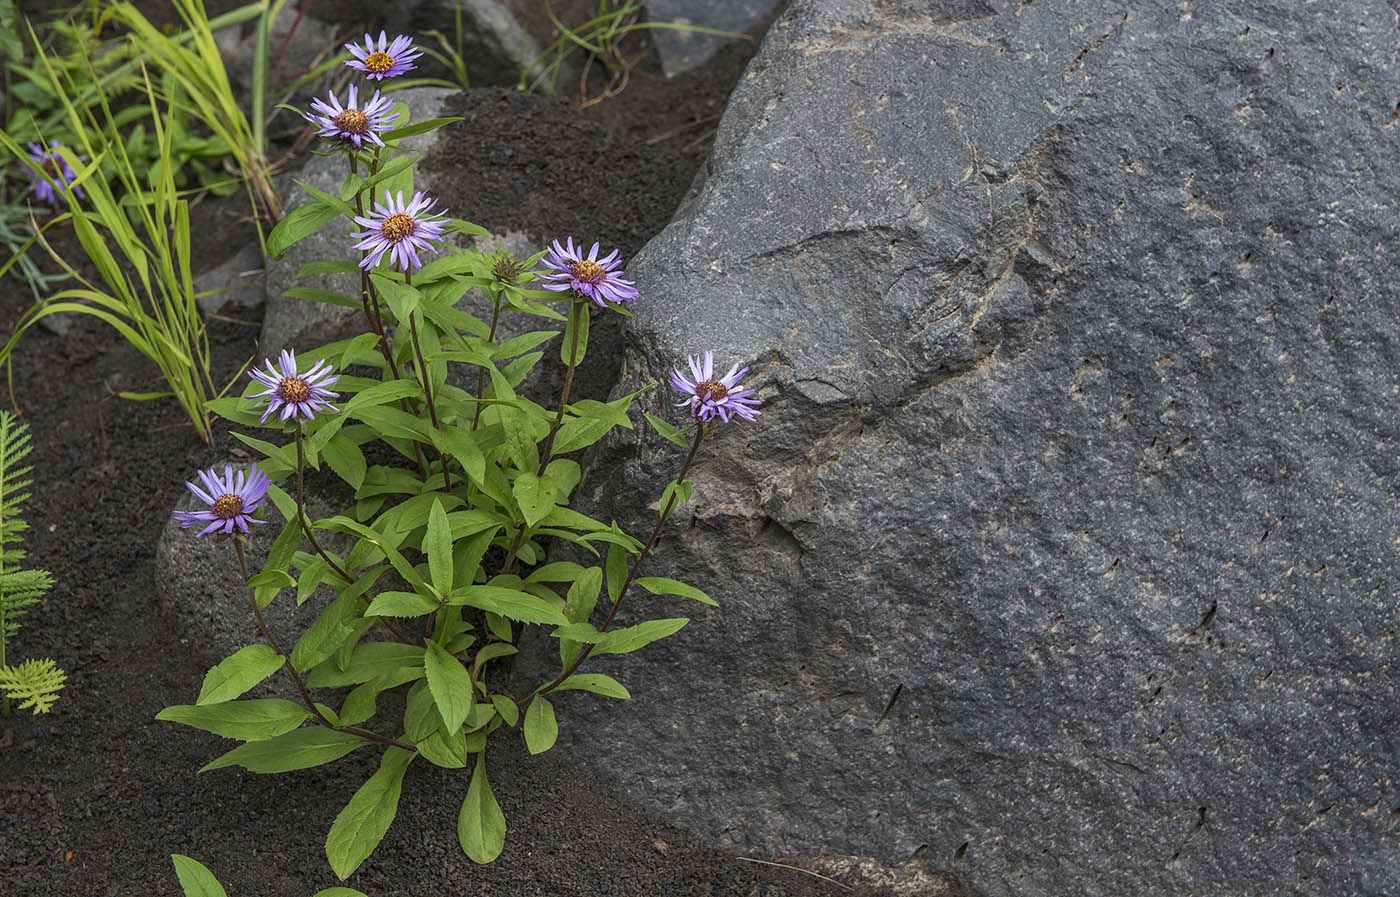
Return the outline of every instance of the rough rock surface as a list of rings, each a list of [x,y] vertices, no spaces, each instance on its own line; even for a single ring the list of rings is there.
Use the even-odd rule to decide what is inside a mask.
[[[852,852],[899,863],[914,855],[978,896],[1392,894],[1400,861],[1400,699],[1395,662],[1400,303],[1389,283],[1399,245],[1396,12],[1381,2],[1251,3],[792,0],[730,101],[702,186],[630,268],[640,287],[619,393],[664,374],[688,351],[749,363],[767,405],[757,425],[730,424],[701,450],[693,502],[670,528],[649,571],[702,584],[724,605],[715,611],[638,596],[631,616],[691,614],[692,626],[652,649],[595,664],[633,688],[628,705],[578,695],[560,709],[561,743],[673,818],[756,856]],[[646,534],[655,498],[680,461],[669,442],[616,431],[581,487],[594,513]]]

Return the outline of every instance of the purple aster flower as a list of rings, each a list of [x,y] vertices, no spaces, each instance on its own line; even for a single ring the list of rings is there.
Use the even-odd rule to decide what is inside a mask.
[[[356,60],[347,60],[346,64],[364,73],[371,79],[383,79],[397,76],[417,67],[411,62],[423,54],[413,46],[411,37],[403,35],[396,36],[392,43],[388,43],[386,32],[381,31],[377,47],[371,34],[366,34],[363,47],[353,43],[344,44]]]
[[[53,149],[47,150],[39,144],[31,142],[27,144],[31,160],[44,170],[51,180],[59,185],[60,190],[64,188],[76,178],[76,173],[66,160]],[[57,205],[58,197],[53,185],[34,172],[32,190],[37,198],[52,205]],[[82,187],[74,187],[74,194],[79,197],[84,197]],[[64,146],[61,142],[55,141],[52,148]],[[86,161],[86,156],[78,156],[79,161]]]
[[[572,290],[576,295],[592,299],[601,307],[606,307],[607,302],[621,303],[634,301],[639,295],[634,282],[623,279],[618,249],[602,259],[598,259],[600,244],[595,242],[585,259],[582,243],[576,249],[570,236],[565,247],[555,239],[542,262],[550,270],[541,274],[542,288],[557,291]]]
[[[280,354],[280,374],[270,359],[265,359],[267,371],[252,370],[249,375],[268,389],[251,397],[256,400],[267,399],[268,405],[259,422],[263,422],[280,407],[280,421],[302,416],[309,420],[323,408],[338,412],[326,399],[339,396],[327,388],[338,382],[339,376],[330,376],[331,366],[322,359],[305,373],[299,373],[293,350],[283,350]]]
[[[736,363],[724,377],[715,378],[713,372],[713,352],[705,351],[703,361],[695,356],[688,357],[689,367],[693,377],[686,377],[679,368],[673,370],[670,380],[671,387],[688,397],[681,402],[676,403],[676,407],[689,406],[694,417],[703,422],[710,422],[717,414],[725,424],[736,415],[752,423],[760,413],[756,407],[760,402],[752,397],[756,391],[752,389],[735,390],[738,383],[748,372],[747,366],[741,370]]]
[[[357,86],[350,85],[347,104],[343,108],[332,90],[328,95],[329,103],[316,98],[312,100],[311,107],[316,114],[304,116],[318,128],[318,136],[339,141],[359,149],[368,141],[380,146],[384,145],[380,135],[399,117],[393,111],[393,101],[376,91],[371,99],[361,107],[358,103]]]
[[[439,247],[428,241],[442,241],[447,219],[432,209],[437,201],[429,199],[423,192],[416,192],[406,206],[401,190],[395,199],[386,189],[384,204],[376,202],[374,210],[366,216],[355,216],[354,221],[368,230],[352,234],[361,240],[354,248],[369,251],[359,264],[362,268],[371,269],[379,263],[386,251],[390,253],[390,265],[405,271],[422,269],[422,263],[418,257],[418,250],[437,252]]]
[[[249,524],[260,524],[264,522],[250,516],[264,503],[271,482],[268,476],[255,465],[246,473],[240,470],[235,478],[231,464],[226,466],[223,477],[219,477],[214,469],[197,471],[204,486],[203,490],[192,482],[185,482],[189,490],[210,508],[204,510],[190,511],[175,510],[172,515],[184,529],[203,523],[210,524],[196,534],[197,538],[212,532],[233,533],[235,527],[243,533],[249,532]]]

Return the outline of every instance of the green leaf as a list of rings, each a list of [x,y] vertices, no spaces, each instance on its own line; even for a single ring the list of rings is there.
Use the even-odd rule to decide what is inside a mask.
[[[196,704],[200,706],[230,701],[240,696],[281,668],[286,659],[267,645],[256,644],[244,647],[211,669],[205,677]]]
[[[579,673],[571,676],[555,687],[553,691],[582,690],[610,697],[626,700],[631,698],[630,692],[621,684],[610,676],[603,674],[587,674]]]
[[[450,123],[463,120],[459,117],[440,117],[414,123],[398,128],[393,129],[383,135],[384,140],[397,140],[436,129]]]
[[[295,587],[296,581],[284,570],[266,570],[250,577],[247,581],[247,585],[255,589],[262,588],[271,588],[275,591],[282,588]]]
[[[264,740],[294,730],[311,714],[302,707],[284,699],[257,699],[206,705],[178,705],[165,708],[157,714],[156,719],[186,725],[225,737],[248,741]]]
[[[434,445],[440,452],[451,456],[460,463],[467,474],[473,481],[479,484],[485,479],[485,458],[480,448],[469,432],[457,428],[446,430],[434,429],[431,433]]]
[[[370,742],[358,736],[320,726],[300,728],[266,740],[246,743],[228,752],[203,767],[199,772],[239,765],[255,773],[278,773],[313,767],[332,761]]]
[[[596,644],[593,651],[593,655],[628,653],[676,632],[690,621],[686,618],[670,618],[646,621],[636,625],[605,633],[604,638]]]
[[[478,756],[469,787],[458,817],[458,837],[463,850],[471,860],[480,864],[491,863],[503,850],[506,829],[505,819],[500,807],[490,788],[486,768],[484,750]]]
[[[527,709],[524,722],[524,735],[527,748],[531,754],[538,754],[548,750],[557,741],[558,727],[553,705],[543,696],[536,696]]]
[[[326,664],[318,665],[307,679],[306,684],[311,687],[331,687],[360,684],[385,675],[394,675],[401,670],[422,669],[424,648],[392,642],[371,642],[354,645],[344,669],[335,669]]]
[[[342,434],[337,434],[324,445],[321,451],[322,456],[336,474],[357,491],[362,485],[367,471],[367,463],[360,447]]]
[[[440,499],[435,498],[429,511],[426,529],[422,545],[423,552],[427,557],[432,587],[441,595],[446,596],[453,588],[453,543],[451,530]]]
[[[499,694],[491,695],[491,701],[496,711],[508,726],[515,726],[519,720],[519,709],[515,702],[507,696]]]
[[[518,474],[512,487],[512,492],[528,527],[532,526],[549,514],[557,503],[558,495],[549,479],[542,479],[532,472],[526,471]]]
[[[422,678],[410,688],[405,704],[404,719],[404,731],[407,738],[415,743],[421,742],[442,726],[442,722],[426,680]]]
[[[386,833],[396,814],[405,772],[414,756],[413,752],[391,746],[383,754],[379,768],[356,792],[335,820],[326,840],[326,856],[335,874],[342,880],[348,878],[375,849]]]
[[[386,591],[378,594],[365,611],[365,616],[415,617],[436,611],[440,605],[437,600],[417,593],[398,591]]]
[[[267,255],[274,257],[280,257],[294,244],[319,229],[339,215],[339,211],[334,207],[320,201],[313,201],[294,210],[282,218],[268,235],[266,242]]]
[[[606,572],[607,590],[611,601],[616,604],[629,572],[626,551],[617,544],[609,544],[606,563]]]
[[[302,635],[293,649],[291,656],[294,668],[303,671],[310,670],[332,655],[355,632],[360,621],[359,608],[361,604],[360,598],[388,568],[384,565],[380,565],[362,575],[355,584],[347,588],[324,609]]]
[[[655,431],[660,435],[678,445],[683,449],[689,450],[689,444],[684,433],[669,423],[646,412],[644,415]]]
[[[658,504],[658,514],[665,520],[676,508],[689,502],[691,498],[693,489],[693,481],[685,480],[680,484],[679,490],[675,481],[669,482],[663,492]]]
[[[587,622],[594,610],[602,587],[603,573],[599,567],[591,567],[581,572],[574,581],[566,595],[566,614],[569,621],[576,623]]]
[[[171,858],[180,884],[186,897],[227,897],[227,893],[207,867],[188,856],[173,854]]]
[[[432,640],[427,640],[427,651],[424,656],[424,667],[429,688],[447,731],[454,732],[461,727],[473,705],[473,687],[470,674],[456,658]]]
[[[661,577],[641,577],[633,581],[635,585],[639,586],[656,595],[674,595],[690,598],[710,606],[718,606],[717,602],[712,599],[705,593],[699,589],[673,579]]]
[[[360,891],[352,888],[337,886],[318,891],[313,897],[367,897]]]
[[[448,736],[440,727],[426,738],[415,743],[423,757],[435,765],[450,769],[460,769],[466,766],[468,752],[466,735],[460,728]]]
[[[518,590],[486,585],[473,585],[462,589],[454,590],[448,600],[450,604],[471,606],[521,622],[529,623],[563,625],[568,622],[562,613],[537,596]]]

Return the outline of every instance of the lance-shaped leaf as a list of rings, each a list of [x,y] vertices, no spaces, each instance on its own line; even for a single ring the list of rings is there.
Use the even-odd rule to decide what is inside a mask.
[[[688,618],[671,618],[646,621],[639,624],[605,633],[602,639],[596,644],[592,653],[596,655],[628,653],[636,650],[652,642],[673,634],[689,622]]]
[[[432,640],[428,640],[423,662],[429,689],[447,732],[454,732],[459,729],[471,710],[474,698],[471,676],[456,658]]]
[[[437,593],[444,596],[451,591],[453,583],[452,535],[444,509],[440,500],[434,498],[428,517],[426,529],[422,544],[423,553],[427,556],[431,583]]]
[[[528,623],[563,625],[569,622],[561,612],[539,597],[523,591],[496,586],[474,585],[455,590],[449,597],[449,604],[472,606],[511,619]]]
[[[543,478],[528,470],[519,474],[513,483],[512,490],[516,502],[527,525],[532,526],[545,517],[554,509],[560,497],[553,484],[547,477]]]
[[[396,814],[405,772],[414,756],[413,752],[390,746],[383,754],[379,768],[353,796],[335,820],[326,840],[326,856],[335,874],[342,880],[348,878],[375,849],[387,831]]]
[[[475,862],[485,864],[492,862],[500,853],[503,848],[506,829],[505,819],[500,807],[490,788],[486,770],[485,755],[483,750],[478,755],[470,784],[459,814],[458,823],[459,842],[467,856]]]
[[[656,595],[675,595],[689,598],[711,606],[719,606],[716,602],[699,589],[673,579],[662,577],[641,577],[634,580],[634,584]]]
[[[620,683],[608,675],[593,673],[577,673],[566,679],[552,690],[554,691],[577,690],[582,690],[605,696],[626,700],[631,698],[630,692]]]
[[[311,714],[302,707],[284,699],[259,699],[244,701],[236,701],[207,705],[178,705],[165,708],[155,718],[190,726],[225,737],[248,741],[265,740],[295,729]]]
[[[302,728],[265,740],[247,743],[228,752],[203,767],[200,772],[237,765],[257,773],[278,773],[317,766],[332,761],[369,742],[359,736],[319,726]]]
[[[281,668],[286,659],[267,645],[257,644],[244,647],[211,669],[205,677],[196,705],[206,705],[230,701],[240,696]]]

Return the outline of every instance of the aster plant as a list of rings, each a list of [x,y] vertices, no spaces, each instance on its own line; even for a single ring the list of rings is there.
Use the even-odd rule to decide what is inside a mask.
[[[61,201],[61,194],[66,193],[69,185],[76,179],[76,173],[69,163],[56,149],[64,145],[60,141],[55,141],[50,148],[32,142],[27,144],[29,155],[34,166],[31,170],[32,180],[31,189],[36,199],[51,205],[58,205]],[[80,198],[84,196],[82,187],[76,186],[72,188],[73,196]],[[77,160],[85,162],[86,156],[78,155]]]
[[[487,777],[487,742],[518,733],[532,754],[555,744],[564,692],[581,690],[621,700],[631,696],[620,680],[601,670],[608,655],[624,655],[667,637],[690,622],[681,616],[654,618],[626,598],[639,589],[668,602],[716,603],[698,587],[643,573],[669,518],[692,497],[689,475],[705,435],[723,424],[757,420],[758,397],[742,384],[747,368],[715,377],[712,355],[670,378],[684,412],[657,403],[685,427],[645,414],[655,432],[680,448],[679,473],[660,496],[660,512],[646,541],[569,507],[582,475],[577,455],[617,428],[633,428],[631,405],[657,384],[607,402],[569,398],[575,372],[587,349],[588,321],[645,300],[627,277],[619,249],[555,239],[544,253],[522,259],[455,246],[453,234],[486,235],[483,229],[450,217],[423,191],[414,191],[397,137],[443,123],[399,124],[366,154],[347,153],[347,181],[338,194],[315,192],[313,201],[285,217],[268,239],[280,251],[334,221],[346,256],[305,268],[359,274],[359,296],[303,288],[289,294],[358,308],[364,313],[365,333],[297,354],[291,347],[253,373],[243,396],[211,402],[212,410],[262,437],[234,432],[261,456],[255,474],[203,472],[189,487],[206,508],[175,513],[180,524],[233,543],[259,640],[211,670],[195,704],[166,708],[159,717],[243,741],[204,768],[282,772],[332,761],[366,746],[380,752],[378,769],[343,807],[326,840],[326,858],[341,879],[354,873],[391,825],[407,767],[417,760],[464,772],[456,837],[473,861],[491,862],[504,847],[505,820]],[[542,626],[559,672],[526,689],[511,688],[499,664],[520,649],[522,631]],[[333,590],[312,626],[295,638],[267,627],[260,611],[274,600],[312,601],[320,585]],[[341,512],[313,519],[304,497],[304,471],[326,467],[344,482],[354,497]],[[410,63],[411,41],[368,38],[352,64],[373,78]],[[545,406],[526,396],[523,385],[551,340],[566,371],[558,399]],[[258,573],[243,548],[259,518],[279,530]],[[243,699],[244,692],[280,671],[293,699]],[[542,323],[508,340],[498,338],[503,315],[524,315]],[[401,716],[377,716],[377,697],[400,691]],[[318,689],[350,688],[337,707]]]

